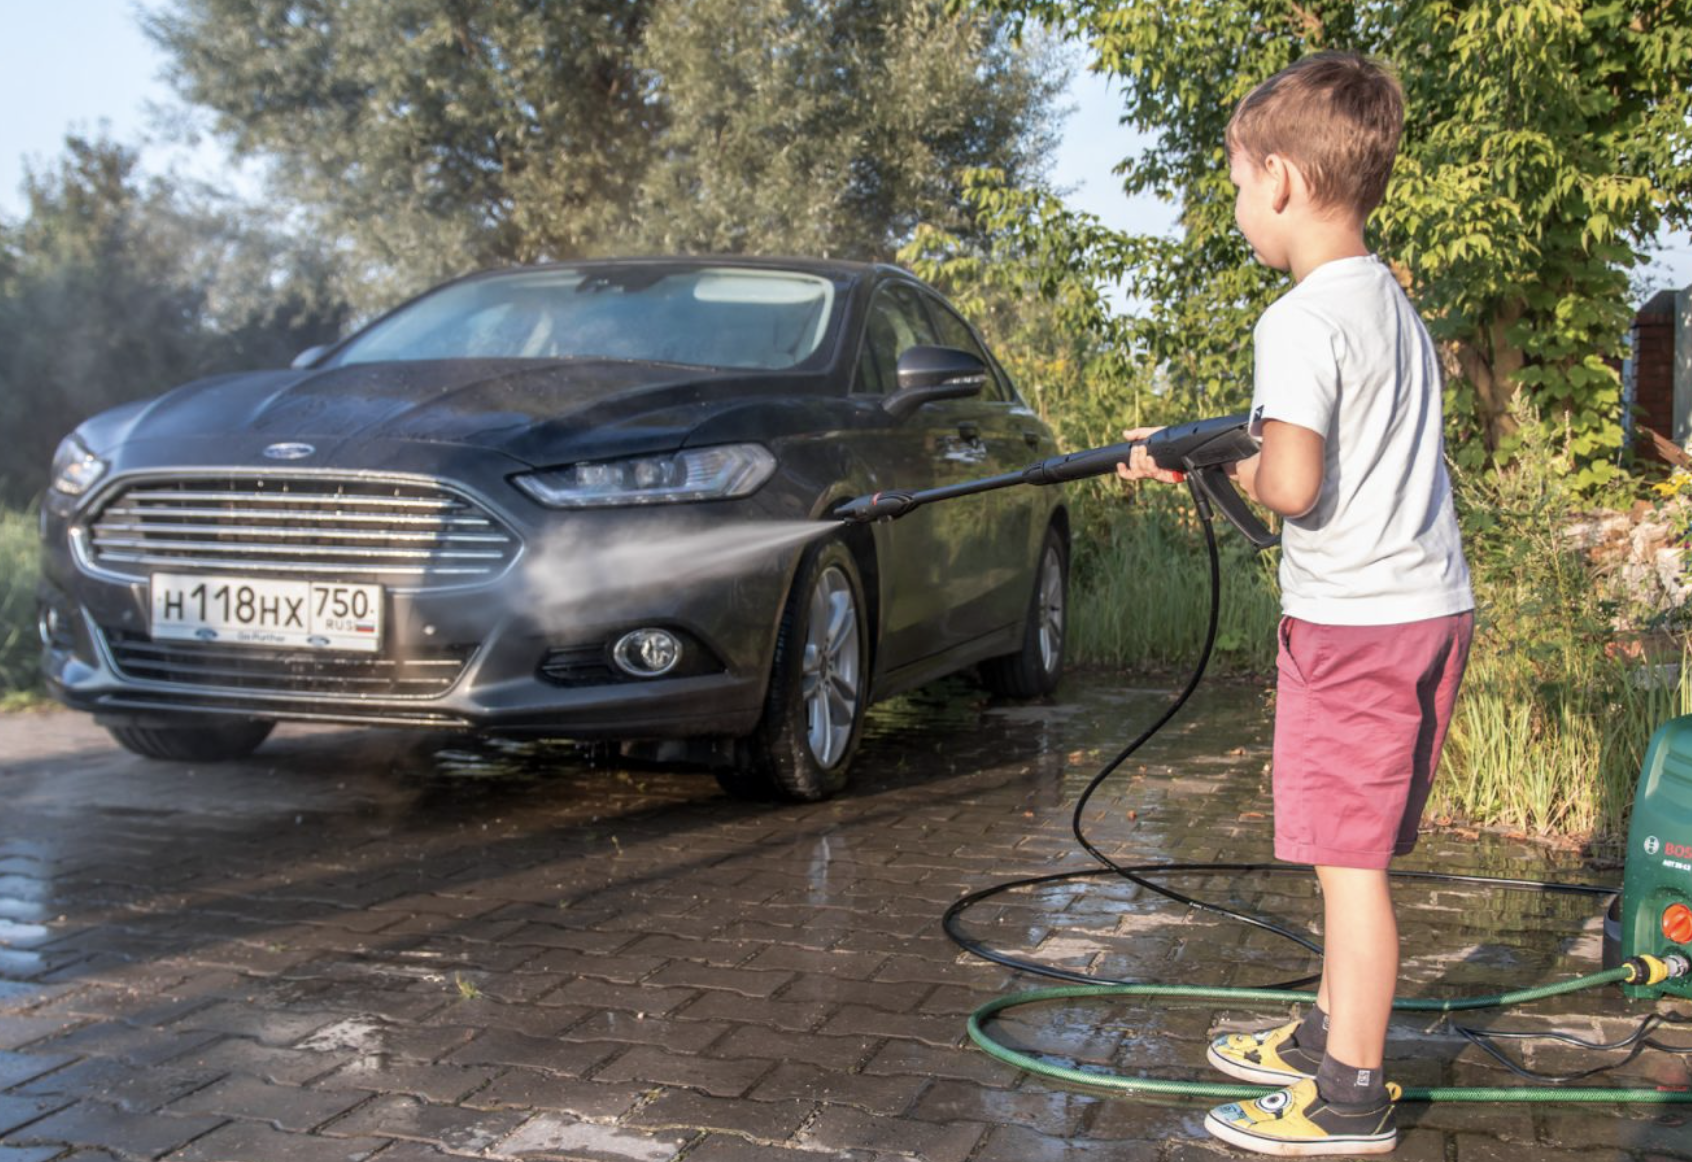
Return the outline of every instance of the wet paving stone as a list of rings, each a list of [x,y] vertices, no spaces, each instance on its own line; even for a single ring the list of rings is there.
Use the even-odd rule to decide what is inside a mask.
[[[970,1045],[963,1019],[991,997],[1043,981],[963,953],[941,931],[940,916],[959,896],[1011,878],[1090,869],[1068,829],[1075,794],[1172,691],[1129,677],[1079,674],[1041,705],[999,704],[957,680],[873,709],[851,790],[828,804],[734,803],[701,771],[626,762],[595,766],[573,745],[285,726],[251,760],[215,766],[145,762],[118,749],[84,716],[58,712],[0,717],[0,722],[0,1162],[530,1159],[575,1162],[1186,1162],[1232,1156],[1201,1130],[1208,1100],[1123,1095],[1027,1076]],[[993,948],[1101,979],[1266,985],[1316,971],[1307,950],[1113,878],[1083,876],[1004,893],[972,908],[962,926]],[[1122,863],[1269,861],[1268,726],[1260,687],[1214,682],[1093,801],[1089,837]],[[1405,977],[1419,995],[1490,992],[1594,971],[1602,932],[1593,897],[1400,883]],[[1398,1158],[1411,1162],[1549,1159],[1692,1160],[1692,1109],[1450,1104],[1405,1107]],[[1208,1038],[1285,1020],[1288,1004],[1110,999],[1019,1008],[994,1022],[1005,1042],[1080,1067],[1203,1082]],[[1396,1016],[1388,1074],[1414,1085],[1522,1085],[1434,1014]],[[1532,844],[1430,831],[1405,868],[1613,883],[1620,875]],[[1182,872],[1159,881],[1188,894],[1308,932],[1321,907],[1309,875]],[[1616,993],[1582,993],[1464,1022],[1617,1040],[1651,1009]],[[1650,1052],[1596,1084],[1687,1085],[1688,1059]],[[1586,1068],[1589,1055],[1550,1041],[1509,1047],[1533,1069]]]

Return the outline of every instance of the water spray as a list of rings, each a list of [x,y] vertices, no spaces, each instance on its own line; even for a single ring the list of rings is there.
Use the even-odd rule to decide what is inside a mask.
[[[1074,810],[1072,829],[1080,846],[1102,866],[1022,878],[971,893],[953,904],[944,917],[945,932],[967,952],[997,964],[1071,982],[1073,986],[1016,993],[981,1006],[968,1019],[968,1036],[991,1057],[1038,1075],[1125,1092],[1242,1100],[1271,1092],[1273,1087],[1184,1081],[1078,1070],[1002,1044],[987,1029],[998,1012],[1028,1004],[1129,997],[1285,1003],[1314,1000],[1314,993],[1294,991],[1316,980],[1315,976],[1257,988],[1232,988],[1101,980],[1000,952],[964,932],[961,918],[971,906],[1015,889],[1102,875],[1117,876],[1175,902],[1269,931],[1321,956],[1321,947],[1313,939],[1263,919],[1184,895],[1159,881],[1173,874],[1202,873],[1243,875],[1309,872],[1303,865],[1194,863],[1120,866],[1083,833],[1083,812],[1095,789],[1177,714],[1201,681],[1214,645],[1220,609],[1220,565],[1212,517],[1215,508],[1258,549],[1268,548],[1278,540],[1247,507],[1228,477],[1227,468],[1260,450],[1242,414],[1165,427],[1148,438],[1049,458],[1016,472],[920,491],[889,490],[859,497],[830,514],[846,523],[897,519],[923,505],[1017,485],[1048,485],[1112,472],[1142,446],[1157,466],[1184,475],[1199,513],[1209,555],[1211,596],[1208,630],[1198,663],[1185,686],[1153,724],[1101,768],[1081,794]],[[1397,878],[1523,890],[1583,893],[1616,899],[1611,914],[1620,937],[1607,942],[1605,970],[1568,981],[1489,996],[1449,999],[1405,998],[1394,1003],[1395,1010],[1446,1012],[1501,1007],[1604,985],[1621,985],[1629,997],[1692,997],[1692,715],[1665,724],[1652,741],[1635,799],[1622,894],[1603,886],[1420,872],[1391,872]],[[1405,1089],[1405,1099],[1430,1101],[1621,1102],[1692,1104],[1692,1087],[1643,1088],[1573,1087],[1555,1084],[1600,1072],[1605,1066],[1563,1078],[1531,1073],[1501,1056],[1485,1031],[1457,1030],[1518,1073],[1540,1083],[1524,1087]],[[1630,1042],[1677,1054],[1692,1054],[1692,1046],[1667,1045],[1644,1038],[1652,1025],[1685,1019],[1653,1012]],[[1573,1044],[1565,1034],[1546,1035]]]

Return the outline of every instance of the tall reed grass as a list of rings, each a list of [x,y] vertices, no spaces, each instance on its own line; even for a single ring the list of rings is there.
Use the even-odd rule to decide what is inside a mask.
[[[1607,656],[1601,651],[1571,656],[1549,669],[1526,660],[1495,628],[1481,631],[1452,724],[1429,814],[1541,835],[1610,838],[1623,833],[1647,744],[1656,727],[1669,718],[1692,712],[1692,651],[1674,660],[1654,662]]]
[[[38,536],[35,512],[0,509],[0,698],[39,688],[39,641],[36,629],[36,589],[39,564]]]
[[[1622,617],[1625,607],[1569,534],[1571,524],[1590,504],[1569,487],[1564,456],[1546,440],[1534,416],[1518,415],[1526,442],[1509,467],[1468,473],[1457,480],[1458,503],[1478,603],[1476,641],[1446,747],[1442,776],[1430,810],[1470,821],[1541,834],[1606,838],[1623,830],[1648,740],[1662,720],[1692,711],[1692,651],[1684,638],[1659,640],[1650,651],[1635,650],[1637,636]]]
[[[1210,607],[1209,565],[1201,529],[1186,490],[1146,485],[1123,497],[1105,484],[1077,494],[1072,602],[1071,657],[1078,663],[1138,669],[1178,669],[1194,663],[1202,645]],[[1222,568],[1221,604],[1213,668],[1221,672],[1272,673],[1280,602],[1273,574],[1279,551],[1257,554],[1220,519],[1217,531]]]

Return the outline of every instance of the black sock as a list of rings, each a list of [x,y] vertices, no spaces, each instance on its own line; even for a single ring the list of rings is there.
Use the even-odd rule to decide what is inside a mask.
[[[1377,1107],[1385,1103],[1388,1097],[1380,1069],[1359,1069],[1340,1062],[1330,1054],[1324,1055],[1316,1074],[1317,1092],[1323,1100],[1337,1106]]]
[[[1325,1053],[1328,1029],[1328,1015],[1313,1004],[1301,1021],[1292,1039],[1292,1044],[1312,1057],[1319,1058]]]

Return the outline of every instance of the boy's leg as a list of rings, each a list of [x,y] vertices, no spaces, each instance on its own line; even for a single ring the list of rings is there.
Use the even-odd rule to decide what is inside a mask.
[[[1395,1106],[1400,1090],[1382,1081],[1382,1062],[1398,967],[1398,939],[1386,870],[1316,865],[1324,899],[1324,941],[1323,991],[1328,1015],[1327,1046],[1314,1075],[1258,1099],[1219,1106],[1207,1113],[1205,1128],[1214,1137],[1248,1151],[1287,1157],[1384,1154],[1393,1150],[1397,1141]]]
[[[1214,1136],[1245,1150],[1288,1157],[1386,1153],[1396,1146],[1395,1105],[1399,1088],[1382,1082],[1381,1070],[1398,966],[1398,939],[1386,868],[1393,855],[1411,851],[1466,655],[1473,614],[1397,627],[1328,627],[1282,619],[1274,762],[1277,857],[1315,865],[1324,894],[1324,965],[1317,1006],[1328,1015],[1325,1051],[1313,1075],[1265,1097],[1219,1107],[1208,1113],[1204,1127]],[[1270,1034],[1284,1048],[1290,1026]]]
[[[1329,1015],[1327,1054],[1355,1068],[1379,1071],[1383,1061],[1385,1041],[1397,979],[1400,946],[1386,870],[1328,866],[1315,867],[1323,891],[1325,956],[1318,1005]]]

